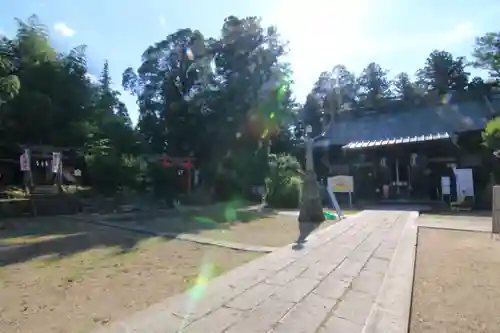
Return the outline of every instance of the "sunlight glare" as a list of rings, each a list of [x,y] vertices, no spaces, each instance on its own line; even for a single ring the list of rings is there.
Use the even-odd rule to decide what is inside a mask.
[[[290,54],[284,59],[291,62],[294,73],[295,86],[299,95],[305,95],[322,71],[326,70],[336,63],[343,63],[348,58],[355,55],[363,50],[369,42],[369,37],[365,27],[369,20],[369,14],[377,13],[377,2],[367,0],[316,0],[293,2],[278,0],[273,8],[272,19],[277,26],[280,34],[285,39],[289,41]]]

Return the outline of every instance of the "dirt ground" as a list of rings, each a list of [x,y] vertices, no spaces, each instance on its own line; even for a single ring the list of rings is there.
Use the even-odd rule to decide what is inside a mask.
[[[278,247],[294,243],[298,237],[298,226],[297,217],[287,216],[273,216],[271,217],[265,217],[252,222],[227,224],[218,229],[205,230],[197,234],[204,237],[246,244],[268,246],[274,246]],[[332,221],[326,221],[317,228],[319,230],[332,224]]]
[[[202,266],[210,265],[214,276],[256,258],[259,254],[200,245],[182,241],[153,238],[118,230],[98,227],[73,221],[65,222],[59,220],[53,222],[57,227],[41,226],[27,219],[25,227],[7,231],[0,231],[0,270],[0,333],[61,333],[65,332],[80,333],[88,332],[99,325],[117,320],[188,288],[193,284]],[[20,248],[10,249],[11,244],[20,244],[26,240],[27,244]]]
[[[436,332],[445,333],[498,333],[500,325],[500,255],[500,241],[494,240],[490,233],[447,230],[426,228],[419,228],[419,234],[410,329],[410,333],[432,333]]]
[[[252,245],[257,245],[275,247],[284,246],[295,242],[298,236],[298,227],[297,216],[289,215],[280,215],[270,212],[266,213],[246,212],[232,212],[227,214],[230,218],[221,215],[215,216],[205,212],[199,212],[199,214],[192,214],[188,217],[184,216],[167,216],[158,218],[125,220],[109,222],[138,227],[159,232],[182,233],[193,234],[212,239],[229,241]],[[318,227],[321,229],[330,225],[336,221],[326,221]]]

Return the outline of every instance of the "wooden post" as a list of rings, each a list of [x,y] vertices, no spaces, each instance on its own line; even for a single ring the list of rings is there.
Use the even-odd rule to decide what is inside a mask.
[[[492,233],[495,234],[500,234],[500,185],[497,185],[493,186],[493,192],[492,223]]]

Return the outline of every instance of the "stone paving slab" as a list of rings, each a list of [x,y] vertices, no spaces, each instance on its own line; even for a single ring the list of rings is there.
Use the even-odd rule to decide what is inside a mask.
[[[389,264],[383,284],[380,290],[376,301],[367,320],[363,333],[393,333],[408,332],[409,319],[410,315],[411,298],[413,283],[414,268],[416,256],[417,234],[417,226],[415,222],[418,217],[418,213],[413,213],[408,221],[405,225],[403,230],[393,257]]]
[[[352,218],[340,221],[310,236],[301,250],[293,250],[290,246],[284,247],[254,261],[239,267],[209,282],[201,299],[196,299],[188,292],[170,298],[123,321],[98,330],[94,333],[160,333],[282,333],[362,333],[407,333],[402,322],[408,321],[413,269],[415,225],[413,220],[418,214],[406,211],[365,211]]]

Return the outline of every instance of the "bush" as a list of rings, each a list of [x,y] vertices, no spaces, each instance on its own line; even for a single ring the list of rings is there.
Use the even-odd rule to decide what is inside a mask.
[[[266,179],[266,192],[265,199],[268,204],[273,207],[286,208],[296,208],[299,206],[302,186],[302,179],[296,175],[300,167],[300,165],[296,158],[289,155],[284,154],[280,155],[269,155],[269,173]]]
[[[177,197],[179,193],[183,190],[184,186],[180,182],[186,177],[179,177],[178,173],[178,169],[174,167],[167,167],[163,166],[160,162],[152,162],[148,163],[147,170],[147,175],[148,183],[156,196],[167,199],[173,199]]]
[[[290,178],[288,182],[280,185],[274,192],[266,194],[266,201],[270,206],[278,208],[298,208],[300,203],[302,186],[302,181],[299,177],[295,176]],[[266,181],[266,187],[267,187],[270,180]]]
[[[500,117],[496,117],[488,122],[482,134],[483,144],[493,152],[500,150]],[[493,166],[493,174],[496,185],[500,183],[500,173],[499,162],[498,158],[495,158]]]
[[[131,157],[122,156],[115,154],[94,154],[86,158],[87,170],[91,185],[98,192],[105,194],[114,194],[117,190],[126,188],[137,189],[139,186],[139,181],[138,177],[141,172],[140,164],[139,161]]]
[[[500,150],[500,117],[496,117],[488,122],[482,134],[483,141],[485,146],[492,150]]]

